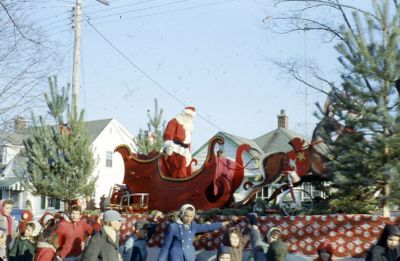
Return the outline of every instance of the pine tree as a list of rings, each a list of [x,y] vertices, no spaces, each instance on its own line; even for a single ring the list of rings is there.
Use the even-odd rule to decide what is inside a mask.
[[[338,138],[330,142],[330,167],[334,176],[333,184],[339,189],[332,195],[330,203],[334,209],[352,213],[367,213],[380,207],[385,207],[384,211],[386,215],[390,203],[400,205],[400,199],[398,191],[400,176],[400,115],[399,100],[400,88],[396,88],[396,83],[400,77],[400,28],[399,24],[400,8],[394,7],[386,0],[373,0],[374,9],[372,14],[357,12],[353,12],[354,24],[354,31],[349,27],[341,27],[341,33],[345,38],[335,47],[340,54],[339,60],[343,67],[341,86],[332,85],[331,99],[332,103],[330,112],[333,116],[343,127]]]
[[[135,144],[137,145],[138,153],[145,155],[149,155],[154,154],[160,151],[163,145],[163,133],[162,131],[165,127],[165,121],[162,120],[163,110],[158,108],[158,102],[156,98],[154,101],[154,112],[152,117],[149,110],[147,113],[148,119],[147,130],[140,129],[138,135],[135,140]],[[161,125],[163,127],[160,129]]]
[[[22,182],[25,187],[30,189],[35,194],[39,194],[55,198],[64,201],[66,208],[71,201],[86,196],[91,196],[94,191],[96,179],[91,175],[94,167],[94,161],[87,129],[83,120],[84,114],[82,110],[79,115],[71,113],[68,101],[69,86],[63,87],[60,93],[57,86],[57,77],[49,78],[49,94],[45,94],[45,98],[49,110],[48,113],[54,119],[55,125],[47,125],[42,117],[39,118],[39,123],[38,125],[32,111],[32,120],[34,127],[30,128],[29,138],[24,143],[27,160],[27,168],[22,177]]]

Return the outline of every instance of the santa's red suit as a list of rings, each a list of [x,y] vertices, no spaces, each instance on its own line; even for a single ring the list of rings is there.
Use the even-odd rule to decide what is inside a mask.
[[[164,161],[164,166],[168,176],[175,178],[183,178],[191,176],[191,169],[190,164],[192,159],[190,150],[192,126],[192,119],[195,115],[195,111],[194,107],[186,107],[182,114],[171,120],[168,123],[164,133],[164,150],[168,156]]]

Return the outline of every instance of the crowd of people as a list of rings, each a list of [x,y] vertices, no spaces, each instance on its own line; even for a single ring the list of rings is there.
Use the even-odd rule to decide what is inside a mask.
[[[124,220],[119,212],[115,210],[106,210],[91,226],[82,219],[82,208],[77,205],[72,206],[67,214],[63,215],[59,221],[51,214],[44,215],[40,220],[27,222],[23,227],[19,225],[19,232],[14,226],[11,212],[13,204],[12,200],[3,200],[0,206],[0,260],[43,261],[57,261],[61,260],[72,261],[93,261],[97,260],[112,261],[143,261],[148,260],[147,243],[156,230],[159,212],[153,215],[153,222],[145,221],[137,221],[134,226],[136,231],[124,242],[120,244],[119,231]],[[196,261],[196,253],[193,243],[197,234],[217,230],[223,228],[224,232],[221,244],[217,252],[216,261],[239,261],[244,260],[244,249],[249,245],[251,253],[247,260],[256,261],[284,261],[288,254],[288,247],[282,239],[282,230],[278,227],[271,227],[264,238],[258,227],[257,216],[254,212],[247,214],[247,225],[244,230],[236,226],[237,218],[233,217],[228,221],[211,223],[207,222],[200,224],[195,221],[196,210],[193,205],[185,204],[180,209],[177,217],[169,222],[157,261]],[[366,257],[366,261],[400,261],[400,228],[394,225],[386,225],[376,245],[371,248]],[[332,245],[329,240],[321,241],[318,247],[318,257],[313,261],[332,261],[334,252]]]

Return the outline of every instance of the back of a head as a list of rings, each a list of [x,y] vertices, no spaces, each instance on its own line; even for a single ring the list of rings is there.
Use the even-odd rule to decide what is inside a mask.
[[[268,249],[267,254],[267,260],[270,261],[284,261],[288,253],[288,248],[286,244],[279,240],[277,241],[272,242]]]
[[[232,251],[231,247],[223,245],[222,245],[218,248],[217,253],[217,259],[220,255],[224,254],[228,254],[230,255]]]
[[[328,252],[329,254],[333,255],[334,249],[333,251],[333,247],[329,240],[325,239],[327,240],[322,241],[318,247],[318,251],[324,250]]]

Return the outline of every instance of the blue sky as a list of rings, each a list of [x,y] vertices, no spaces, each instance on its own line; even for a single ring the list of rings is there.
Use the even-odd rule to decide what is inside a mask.
[[[157,97],[160,107],[164,109],[164,119],[168,120],[178,114],[185,104],[195,106],[201,116],[196,118],[193,136],[193,148],[198,148],[219,130],[252,139],[273,130],[277,126],[276,115],[284,108],[289,116],[289,129],[310,135],[317,121],[313,114],[316,109],[315,102],[323,102],[326,96],[309,88],[306,93],[304,85],[288,79],[270,60],[284,60],[293,57],[318,63],[329,78],[336,78],[337,54],[331,44],[322,44],[320,35],[299,33],[287,35],[278,35],[268,31],[264,18],[276,15],[286,10],[274,7],[270,1],[254,0],[235,0],[231,1],[203,0],[170,1],[162,0],[135,1],[129,0],[110,0],[110,6],[105,6],[93,0],[84,0],[84,17],[110,42],[146,74],[140,72],[108,43],[84,20],[82,27],[80,108],[85,109],[87,121],[114,117],[135,136],[140,128],[146,128],[148,109],[153,110],[153,100]],[[54,72],[58,75],[60,85],[71,81],[73,33],[68,24],[70,14],[69,10],[74,1],[53,0],[51,5],[44,9],[44,17],[59,14],[42,22],[46,30],[50,30],[51,38],[60,43],[60,54],[66,56],[61,69]]]

